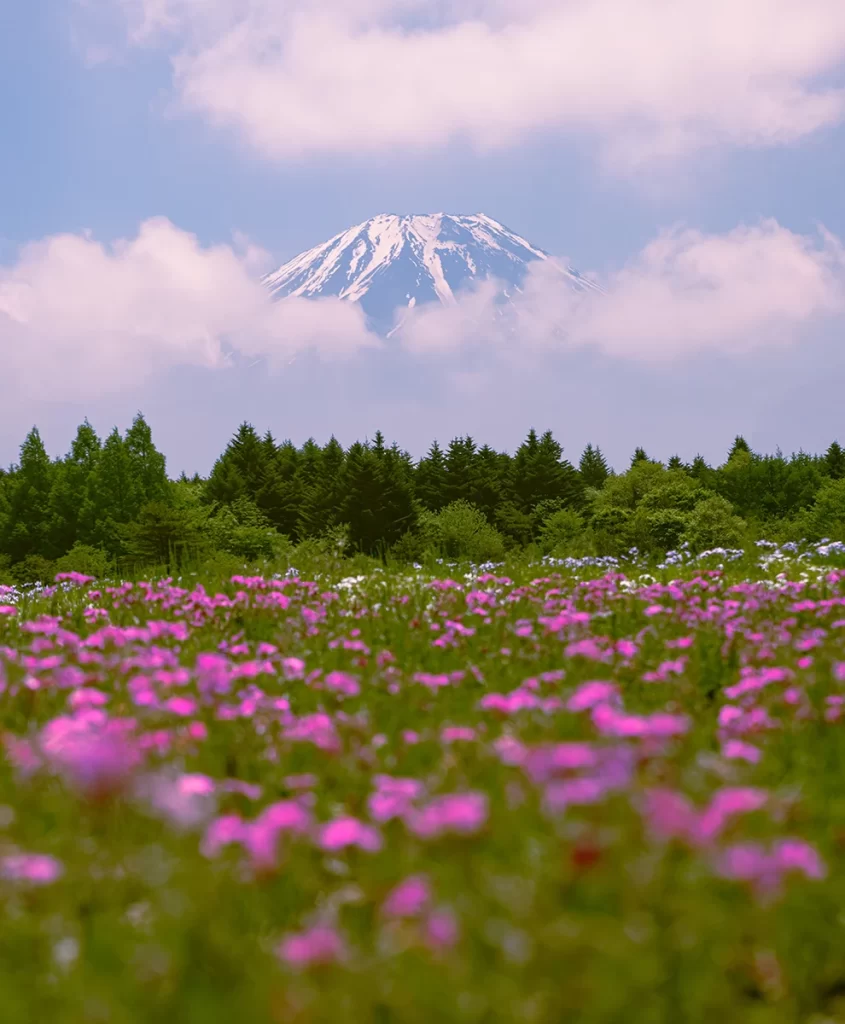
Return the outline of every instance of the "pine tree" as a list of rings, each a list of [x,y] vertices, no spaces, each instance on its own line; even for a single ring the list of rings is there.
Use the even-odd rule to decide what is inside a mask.
[[[206,500],[229,504],[243,496],[255,501],[266,480],[268,465],[268,449],[251,425],[244,421],[240,426],[213,468],[206,485]]]
[[[96,465],[89,476],[86,501],[86,517],[90,523],[91,536],[83,538],[85,542],[104,549],[113,555],[122,552],[123,544],[119,527],[135,519],[143,502],[143,495],[135,475],[133,461],[125,441],[115,427],[106,439]]]
[[[86,419],[78,428],[69,453],[57,466],[50,498],[50,554],[57,556],[67,553],[77,541],[84,543],[91,531],[91,512],[88,502],[89,481],[101,454],[102,444],[95,430]]]
[[[599,447],[588,443],[583,452],[579,464],[579,470],[583,483],[587,487],[599,490],[611,474],[606,460]]]
[[[165,456],[157,450],[153,442],[150,428],[140,411],[125,434],[126,448],[130,457],[141,502],[165,502],[170,499],[169,483],[166,472],[166,463]]]
[[[346,457],[342,446],[333,435],[329,441],[320,451],[316,466],[317,471],[310,486],[302,493],[298,533],[303,536],[317,536],[338,525],[343,498],[343,469]]]
[[[426,455],[418,464],[414,475],[415,493],[422,506],[431,511],[436,512],[446,505],[446,458],[436,439],[432,444]]]
[[[686,467],[679,455],[676,454],[671,456],[667,464],[667,469],[672,470],[684,470]]]
[[[374,453],[379,458],[383,457],[386,451],[385,440],[384,436],[381,430],[377,430],[375,434],[371,448]]]
[[[257,507],[266,515],[269,522],[281,533],[293,539],[299,538],[298,527],[302,504],[302,489],[298,480],[299,452],[289,439],[277,447],[268,464],[265,481],[256,498]]]
[[[828,448],[823,460],[823,468],[829,477],[836,480],[845,478],[845,452],[838,442],[834,440]]]
[[[728,460],[733,458],[740,453],[745,453],[749,455],[753,454],[748,443],[741,435],[736,435],[736,436],[727,456]]]
[[[542,501],[558,500],[562,507],[577,507],[583,504],[584,490],[582,479],[569,462],[563,459],[562,447],[554,438],[551,431],[546,431],[539,440],[533,429],[515,454],[513,469],[513,482],[519,504],[523,512],[528,512]]]
[[[444,505],[459,500],[471,501],[476,489],[477,475],[476,455],[477,451],[475,441],[469,436],[461,438],[456,436],[450,443],[445,456]]]
[[[491,447],[485,444],[478,451],[476,461],[476,486],[472,498],[472,503],[483,512],[490,523],[494,522],[497,508],[507,495],[509,482],[507,478],[510,460],[503,464],[500,454]]]
[[[368,446],[355,442],[347,452],[343,478],[343,501],[340,514],[341,521],[349,526],[351,542],[361,551],[370,554],[381,553],[415,525],[415,508],[412,487],[402,460],[388,450],[381,456]]]
[[[10,557],[12,562],[18,562],[29,556],[42,555],[49,547],[50,501],[54,470],[37,428],[33,426],[20,448],[20,463],[12,477],[1,547]]]
[[[630,463],[631,469],[638,463],[651,461],[643,447],[637,447],[635,450]]]

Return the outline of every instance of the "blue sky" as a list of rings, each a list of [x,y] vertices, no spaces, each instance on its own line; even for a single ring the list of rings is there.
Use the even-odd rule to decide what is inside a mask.
[[[845,238],[845,131],[837,78],[845,52],[845,25],[837,3],[780,3],[781,42],[801,15],[808,35],[778,62],[713,7],[712,42],[691,53],[696,75],[672,88],[680,67],[668,64],[656,99],[635,56],[619,83],[593,77],[622,0],[596,0],[589,63],[562,79],[515,80],[498,100],[479,85],[479,48],[503,32],[519,32],[526,47],[578,5],[567,0],[484,0],[427,21],[433,75],[455,74],[456,119],[446,140],[437,134],[443,111],[436,97],[417,109],[411,81],[406,118],[348,57],[374,24],[386,30],[372,41],[371,60],[400,61],[410,38],[394,28],[397,11],[420,14],[412,0],[361,3],[349,0],[324,40],[343,68],[337,84],[370,103],[361,121],[315,94],[311,80],[295,81],[297,47],[318,45],[336,0],[290,5],[286,16],[259,0],[210,0],[201,7],[189,0],[45,0],[5,6],[0,14],[0,193],[4,198],[0,237],[0,462],[10,462],[28,426],[37,421],[53,454],[66,449],[75,425],[86,413],[103,433],[143,407],[174,470],[203,470],[242,418],[296,440],[336,432],[346,444],[380,426],[418,455],[432,437],[463,430],[511,449],[531,425],[554,428],[572,457],[588,439],[601,443],[619,464],[639,442],[663,458],[675,451],[718,459],[738,429],[760,448],[818,448],[844,433],[835,411],[842,379],[843,263],[815,234],[820,223],[835,241]],[[620,313],[574,352],[525,354],[518,381],[495,355],[450,353],[422,368],[399,354],[356,350],[339,356],[337,342],[300,352],[292,368],[273,370],[272,352],[249,338],[256,300],[243,281],[209,322],[123,360],[125,336],[143,349],[137,309],[160,304],[172,323],[195,324],[165,273],[135,286],[145,264],[140,255],[114,276],[107,257],[86,265],[85,247],[67,257],[83,277],[60,302],[51,239],[68,234],[104,247],[137,238],[142,223],[158,218],[197,241],[185,251],[185,286],[212,246],[223,246],[245,275],[254,269],[243,236],[273,265],[378,212],[435,212],[487,212],[537,244],[612,282]],[[808,282],[783,312],[789,328],[782,337],[756,306],[742,311],[722,283],[712,306],[713,346],[656,358],[641,342],[649,326],[624,344],[612,336],[632,308],[629,267],[642,279],[649,245],[678,223],[712,240],[712,258],[746,267],[788,265],[809,238],[814,260],[794,275]],[[773,85],[773,96],[739,95],[735,112],[700,98],[736,72],[719,48],[720,25],[730,37],[723,41]],[[227,344],[233,331],[244,334],[242,352],[269,357],[257,375],[208,353],[206,345]],[[683,0],[662,44],[696,34],[696,6]],[[220,41],[249,18],[241,52],[220,58]],[[765,218],[779,226],[751,244],[734,233]],[[562,97],[523,131],[517,126],[552,89]],[[180,258],[177,236],[156,236],[155,259]],[[302,96],[301,122],[280,126],[291,95]],[[244,82],[244,112],[232,113],[221,90],[237,91]],[[358,330],[331,311],[324,331]],[[747,350],[734,342],[737,321],[755,338]],[[203,278],[219,297],[223,263]],[[313,18],[300,39],[283,19]],[[505,108],[513,95],[513,113],[488,117],[489,107]],[[584,100],[576,119],[565,90]],[[25,247],[41,242],[40,254],[23,258]],[[144,300],[116,301],[123,288]],[[625,105],[628,82],[639,106]],[[67,376],[65,360],[85,377]],[[20,312],[31,301],[38,317]]]

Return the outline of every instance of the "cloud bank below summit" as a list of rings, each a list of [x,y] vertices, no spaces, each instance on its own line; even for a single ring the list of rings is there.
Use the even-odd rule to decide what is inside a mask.
[[[845,6],[838,0],[673,0],[464,0],[290,0],[282,5],[273,0],[76,0],[83,11],[108,23],[98,38],[90,28],[90,52],[98,58],[123,46],[152,48],[169,54],[175,109],[198,115],[215,127],[232,130],[258,154],[271,160],[294,160],[329,154],[419,153],[460,139],[484,151],[513,145],[535,132],[575,134],[596,140],[606,162],[621,171],[713,147],[764,147],[794,143],[845,118],[841,69],[845,56]]]
[[[199,366],[225,372],[239,361],[265,360],[277,372],[306,352],[326,363],[346,362],[369,350],[403,352],[412,360],[483,358],[485,363],[541,365],[548,356],[587,349],[607,357],[663,365],[703,354],[740,355],[805,344],[845,316],[845,250],[840,240],[821,228],[816,237],[797,235],[770,219],[717,236],[679,227],[663,232],[625,266],[599,280],[604,293],[578,293],[562,286],[559,272],[542,261],[530,265],[522,292],[504,314],[496,302],[497,282],[483,282],[448,308],[432,302],[403,312],[403,329],[387,343],[368,330],[358,304],[333,298],[272,301],[258,277],[269,262],[267,255],[241,238],[231,245],[206,246],[162,217],[143,222],[136,237],[106,245],[86,235],[56,235],[24,247],[14,263],[0,268],[0,343],[10,367],[0,391],[57,399],[98,397],[177,366]]]

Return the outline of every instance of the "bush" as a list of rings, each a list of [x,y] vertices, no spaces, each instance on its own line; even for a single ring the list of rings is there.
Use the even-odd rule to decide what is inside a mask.
[[[466,500],[457,500],[436,513],[423,513],[420,518],[420,533],[426,548],[434,550],[441,556],[453,559],[467,559],[475,562],[496,561],[505,557],[505,541],[501,534],[491,526],[482,512]]]
[[[740,545],[747,531],[746,521],[735,514],[731,503],[721,496],[714,495],[698,503],[690,514],[684,536],[693,550],[698,552],[716,547],[728,548]]]
[[[217,509],[208,521],[209,535],[215,548],[220,551],[225,551],[249,561],[269,560],[279,555],[288,545],[287,539],[278,534],[261,510],[250,499],[240,498],[230,504]]]
[[[544,554],[562,554],[571,547],[573,541],[583,534],[585,525],[582,516],[573,510],[569,509],[558,509],[545,518],[540,528],[539,537],[540,548]]]
[[[82,573],[100,579],[107,575],[110,567],[110,560],[107,552],[95,547],[77,542],[70,550],[56,561],[55,568],[57,573],[74,572]]]
[[[817,540],[826,537],[835,540],[845,540],[845,479],[827,481],[818,491],[814,505],[806,511],[805,520],[808,539]]]
[[[56,564],[40,555],[30,555],[11,567],[10,573],[13,580],[17,585],[37,584],[48,585],[52,583],[56,574]]]

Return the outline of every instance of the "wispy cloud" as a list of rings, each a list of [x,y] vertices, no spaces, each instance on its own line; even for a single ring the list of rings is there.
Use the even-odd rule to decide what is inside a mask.
[[[284,160],[327,154],[428,150],[459,138],[485,149],[514,145],[533,132],[568,132],[598,140],[604,160],[623,170],[717,146],[758,147],[793,143],[845,118],[845,91],[835,79],[845,59],[845,6],[838,0],[637,0],[366,0],[78,0],[89,8],[122,9],[130,45],[165,47],[171,55],[176,105],[236,134],[266,158]]]

